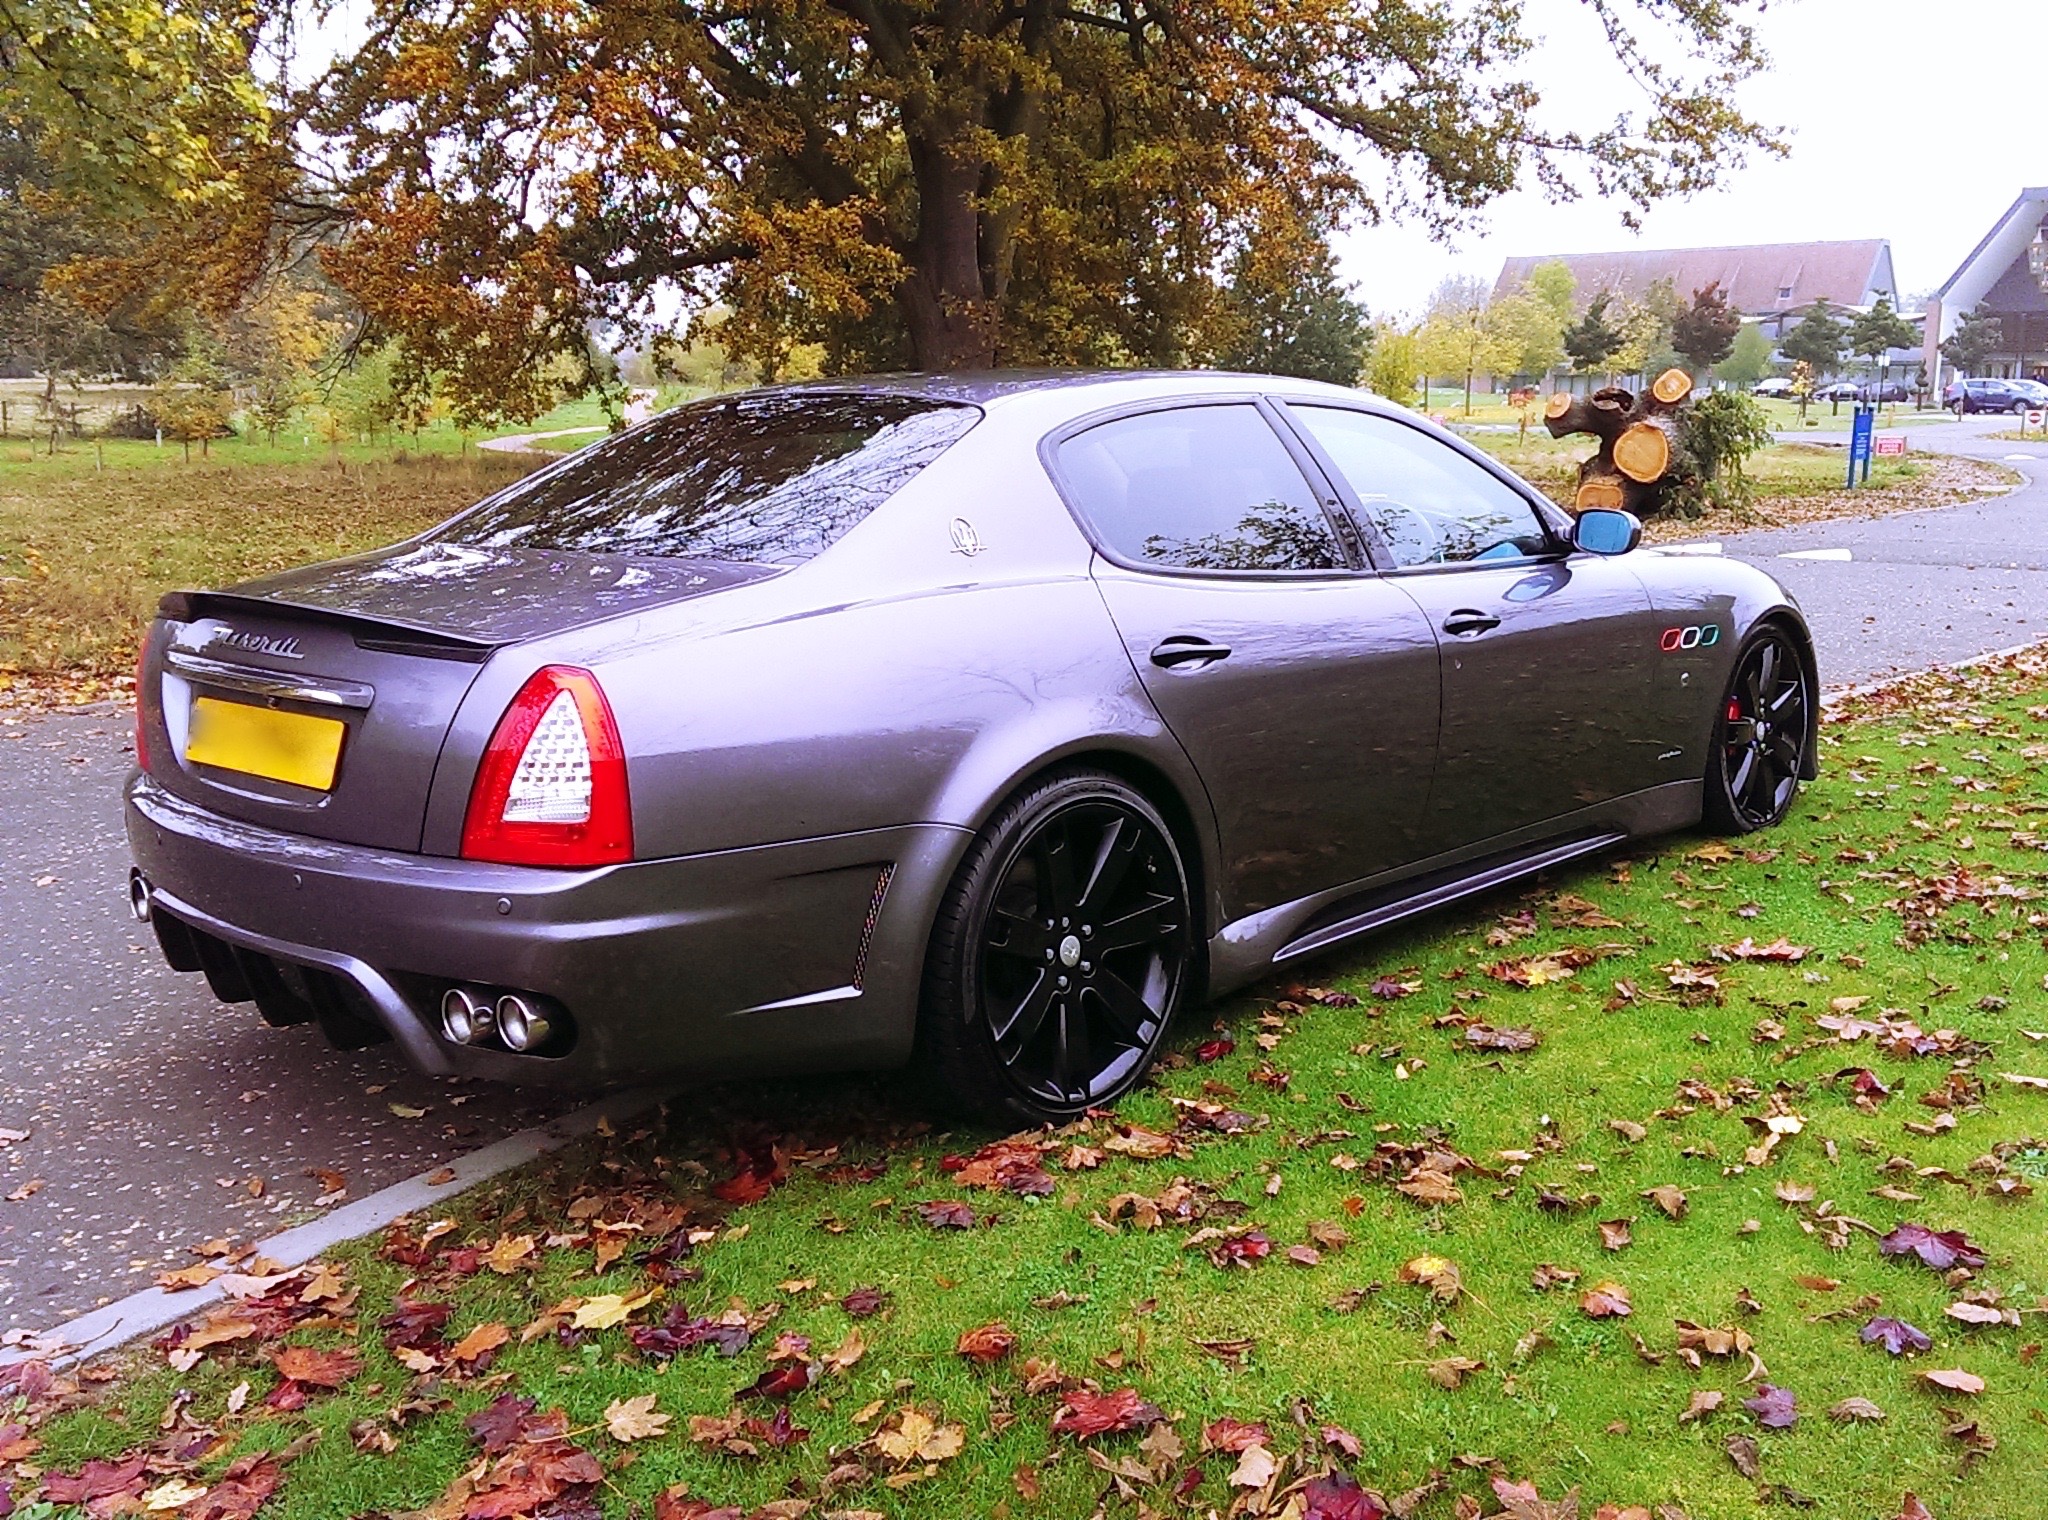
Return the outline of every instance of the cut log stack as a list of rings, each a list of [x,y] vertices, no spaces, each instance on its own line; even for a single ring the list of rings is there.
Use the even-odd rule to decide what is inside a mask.
[[[1687,372],[1673,367],[1658,376],[1640,400],[1625,388],[1608,387],[1581,398],[1562,391],[1550,396],[1543,412],[1546,428],[1554,438],[1586,433],[1600,440],[1599,452],[1581,463],[1574,499],[1575,511],[1602,508],[1628,510],[1643,518],[1655,515],[1666,491],[1690,466],[1679,443],[1677,415],[1694,385]]]

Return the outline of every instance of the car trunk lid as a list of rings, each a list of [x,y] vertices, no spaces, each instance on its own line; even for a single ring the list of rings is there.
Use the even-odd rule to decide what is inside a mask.
[[[165,597],[143,673],[152,778],[190,801],[249,822],[339,842],[410,852],[420,850],[428,796],[445,737],[482,664],[501,648],[776,574],[768,567],[434,544],[411,544],[243,584],[224,592],[181,592]]]

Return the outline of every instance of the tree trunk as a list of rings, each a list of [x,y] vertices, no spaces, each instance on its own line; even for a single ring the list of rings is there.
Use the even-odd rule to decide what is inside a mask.
[[[1676,414],[1692,391],[1691,377],[1676,368],[1660,374],[1640,400],[1623,388],[1607,387],[1584,399],[1561,391],[1548,398],[1543,419],[1553,438],[1585,433],[1599,440],[1598,452],[1581,463],[1573,505],[1578,512],[1596,508],[1628,510],[1646,518],[1661,509],[1671,487],[1695,475],[1693,461],[1678,443]]]
[[[998,307],[987,295],[981,266],[980,225],[976,193],[982,166],[970,155],[948,144],[912,139],[910,153],[919,191],[919,224],[910,271],[897,293],[912,349],[913,364],[921,371],[949,371],[991,367],[996,357]]]

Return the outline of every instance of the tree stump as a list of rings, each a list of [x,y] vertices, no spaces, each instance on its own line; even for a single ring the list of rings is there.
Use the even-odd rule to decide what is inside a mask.
[[[1581,462],[1573,503],[1574,510],[1623,509],[1645,518],[1656,515],[1668,490],[1692,468],[1679,440],[1677,415],[1692,391],[1692,380],[1685,371],[1674,368],[1661,373],[1640,400],[1625,388],[1609,387],[1582,398],[1561,391],[1550,396],[1544,410],[1544,424],[1553,438],[1585,433],[1600,440],[1597,454]]]

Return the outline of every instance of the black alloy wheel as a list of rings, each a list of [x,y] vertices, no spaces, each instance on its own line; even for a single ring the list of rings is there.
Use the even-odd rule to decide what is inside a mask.
[[[1707,809],[1712,821],[1728,832],[1745,833],[1770,827],[1783,820],[1796,796],[1810,738],[1813,696],[1806,666],[1788,634],[1769,627],[1752,638],[1740,656],[1717,718],[1707,777]]]
[[[977,839],[942,908],[928,967],[922,1051],[949,1094],[1004,1122],[1056,1122],[1116,1101],[1143,1077],[1188,986],[1196,941],[1187,874],[1169,828],[1146,798],[1118,778],[1095,771],[1068,771],[1049,776],[1006,804]]]

